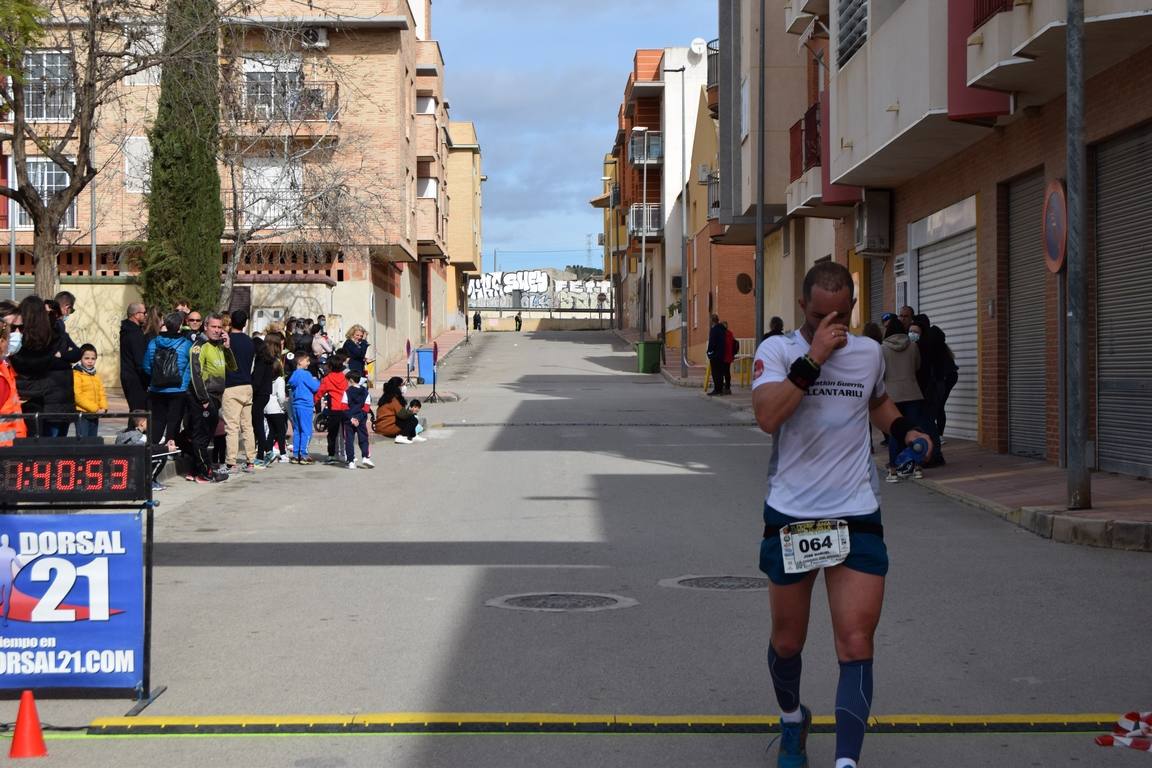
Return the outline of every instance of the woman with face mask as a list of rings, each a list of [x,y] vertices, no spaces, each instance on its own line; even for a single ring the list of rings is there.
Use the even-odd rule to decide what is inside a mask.
[[[63,323],[52,319],[44,300],[36,296],[28,296],[19,304],[18,313],[21,319],[22,335],[19,352],[10,355],[10,361],[17,375],[17,385],[25,413],[47,413],[72,414],[76,412],[72,382],[72,366],[80,360],[81,352],[65,332]],[[41,437],[59,437],[67,435],[72,420],[45,420],[41,422]]]
[[[889,396],[903,417],[915,425],[919,425],[923,418],[924,399],[917,377],[921,362],[918,346],[911,341],[900,320],[895,318],[889,321],[882,346],[885,368],[884,382]],[[902,478],[897,474],[896,457],[903,448],[896,440],[888,439],[889,458],[887,482],[896,483]],[[912,471],[912,476],[919,477],[921,471],[917,468]]]
[[[8,360],[13,333],[19,333],[12,330],[7,318],[20,319],[10,312],[5,315],[5,319],[0,321],[0,447],[11,446],[14,438],[25,437],[27,433],[23,420],[19,418],[3,418],[21,415],[22,410],[16,385],[15,373]]]

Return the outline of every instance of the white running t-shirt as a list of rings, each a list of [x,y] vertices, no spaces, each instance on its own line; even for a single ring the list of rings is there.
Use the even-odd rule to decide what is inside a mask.
[[[879,480],[870,449],[869,401],[885,395],[883,354],[880,345],[868,338],[850,335],[846,346],[833,352],[794,413],[773,434],[766,503],[785,515],[801,519],[850,517],[875,513],[879,507]],[[807,353],[811,347],[798,330],[762,341],[755,355],[752,387],[786,380],[794,360]]]

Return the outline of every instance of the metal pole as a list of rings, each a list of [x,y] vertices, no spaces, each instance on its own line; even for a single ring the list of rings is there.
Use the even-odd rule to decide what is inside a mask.
[[[681,115],[682,119],[681,154],[682,181],[681,186],[681,285],[680,308],[680,379],[687,379],[688,373],[687,345],[686,302],[688,291],[687,258],[688,227],[687,200],[688,168],[686,151],[687,137],[686,72],[686,65],[676,69],[665,70],[665,72],[679,72],[681,76]]]
[[[90,272],[92,277],[95,277],[97,273],[97,218],[96,195],[96,180],[95,178],[89,183],[90,195],[90,235],[91,239],[90,260]]]
[[[10,243],[9,252],[9,262],[10,278],[9,282],[10,298],[14,303],[16,300],[16,263],[17,259],[16,238],[16,215],[19,208],[12,199],[6,198],[8,209]]]
[[[1084,142],[1084,81],[1083,58],[1084,10],[1083,0],[1067,0],[1067,88],[1066,111],[1067,133],[1067,191],[1068,213],[1067,269],[1068,273],[1067,334],[1068,410],[1067,505],[1070,510],[1091,508],[1091,480],[1088,467],[1087,354],[1086,322],[1088,309],[1086,257],[1086,186],[1085,182],[1086,154]]]
[[[641,220],[641,261],[639,286],[640,290],[641,329],[641,340],[646,339],[647,323],[647,287],[646,256],[646,244],[648,225],[647,180],[648,174],[648,131],[646,128],[643,132],[643,156],[642,187]]]
[[[753,144],[756,172],[755,263],[755,287],[754,294],[755,306],[754,343],[758,343],[764,332],[764,227],[765,183],[764,161],[765,151],[765,52],[766,40],[765,27],[766,15],[765,0],[759,0],[759,41],[758,62],[759,68],[757,120],[756,136]]]

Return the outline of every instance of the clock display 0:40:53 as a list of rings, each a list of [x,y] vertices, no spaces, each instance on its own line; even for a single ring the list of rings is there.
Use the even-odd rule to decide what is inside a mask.
[[[126,458],[88,459],[53,458],[49,460],[17,459],[2,459],[2,486],[5,491],[46,492],[78,492],[123,491],[128,489],[132,477],[130,461]]]

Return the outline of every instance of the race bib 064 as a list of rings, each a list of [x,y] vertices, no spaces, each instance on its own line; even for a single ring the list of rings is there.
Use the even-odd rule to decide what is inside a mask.
[[[820,568],[838,565],[846,559],[850,551],[849,527],[846,521],[834,519],[811,521],[799,521],[781,527],[779,533],[781,545],[784,569],[786,573],[802,573]]]

